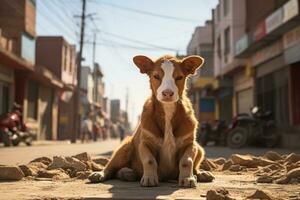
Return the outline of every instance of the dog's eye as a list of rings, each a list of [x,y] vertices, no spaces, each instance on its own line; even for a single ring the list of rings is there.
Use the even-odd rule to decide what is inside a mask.
[[[160,80],[160,76],[156,74],[153,76],[153,77],[158,80]]]
[[[176,81],[178,81],[183,79],[183,76],[178,76],[177,78],[176,76]]]

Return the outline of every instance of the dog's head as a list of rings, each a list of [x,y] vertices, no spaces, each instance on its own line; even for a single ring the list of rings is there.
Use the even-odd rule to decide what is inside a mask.
[[[158,101],[165,103],[170,103],[177,102],[181,97],[185,88],[185,83],[188,76],[195,74],[196,70],[201,67],[204,61],[203,57],[197,56],[189,56],[180,60],[174,57],[170,56],[165,56],[158,59],[154,61],[147,57],[142,55],[138,55],[133,58],[133,61],[138,68],[139,68],[141,73],[146,73],[149,77],[152,91],[155,95]]]

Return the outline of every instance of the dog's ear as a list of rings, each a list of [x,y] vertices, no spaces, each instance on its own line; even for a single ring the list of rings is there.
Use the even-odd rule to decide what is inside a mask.
[[[133,61],[138,68],[139,68],[141,73],[147,73],[152,70],[154,63],[151,59],[145,56],[141,55],[138,55],[133,58]]]
[[[181,67],[185,75],[191,75],[195,74],[196,70],[202,66],[204,62],[204,59],[202,57],[193,55],[185,58],[181,61]]]

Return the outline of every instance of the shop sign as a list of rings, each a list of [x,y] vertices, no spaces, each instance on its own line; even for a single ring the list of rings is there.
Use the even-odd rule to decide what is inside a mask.
[[[249,38],[248,34],[246,34],[235,43],[235,55],[238,55],[248,48],[249,44]]]
[[[266,34],[266,25],[265,21],[264,21],[260,23],[256,28],[253,34],[253,37],[254,41],[257,41],[264,37]]]
[[[280,8],[278,9],[268,17],[266,19],[266,33],[268,34],[279,27],[279,26],[283,24],[283,10],[284,9]]]
[[[292,30],[285,34],[284,33],[283,39],[283,43],[284,49],[290,48],[291,47],[299,43],[300,43],[300,26]]]
[[[290,0],[290,1],[286,3],[283,7],[283,23],[284,23],[288,21],[299,14],[299,7],[298,0]]]
[[[252,56],[251,61],[252,66],[256,66],[282,53],[283,49],[282,40],[279,40],[268,46],[258,51]]]

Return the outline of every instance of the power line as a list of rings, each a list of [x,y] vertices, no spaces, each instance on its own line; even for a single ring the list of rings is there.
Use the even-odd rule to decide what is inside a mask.
[[[185,18],[181,18],[173,16],[165,15],[160,14],[147,11],[143,10],[140,10],[123,6],[107,2],[102,2],[104,1],[98,2],[94,1],[93,3],[98,3],[112,7],[123,10],[131,12],[135,12],[136,13],[150,16],[155,17],[166,19],[179,21],[190,22],[194,23],[200,21],[198,20]]]
[[[100,32],[106,35],[110,35],[109,36],[124,40],[136,43],[147,46],[152,47],[158,49],[160,49],[170,51],[180,51],[179,49],[169,48],[153,44],[152,44],[138,40],[133,39],[129,38],[123,36],[108,32],[104,31]]]

